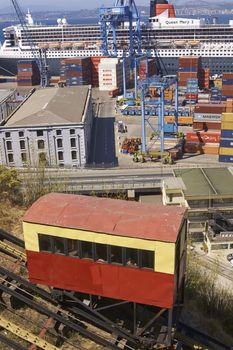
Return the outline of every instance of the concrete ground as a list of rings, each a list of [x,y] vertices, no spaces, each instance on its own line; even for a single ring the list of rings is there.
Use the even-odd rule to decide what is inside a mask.
[[[133,161],[133,157],[127,154],[121,153],[121,146],[124,138],[141,137],[141,116],[125,116],[121,115],[120,110],[116,108],[116,98],[110,98],[107,92],[101,92],[97,89],[93,89],[93,101],[99,105],[98,116],[92,138],[96,140],[94,144],[92,143],[93,156],[91,160],[91,163],[96,166],[99,164],[104,167],[107,166],[118,166],[121,168],[125,168],[158,167],[162,166],[159,162],[135,163]],[[219,166],[224,167],[228,164],[218,162],[218,155],[206,155],[186,154],[183,158],[177,162],[176,166],[195,166]],[[147,125],[146,130],[147,140],[147,144],[151,149],[160,150],[160,141],[150,141],[152,131],[151,127]],[[117,124],[121,120],[127,127],[127,133],[120,133],[119,134]],[[165,149],[173,148],[177,141],[167,139],[165,142]],[[156,116],[149,120],[156,130],[158,121]],[[180,127],[179,131],[186,133],[188,131],[192,131],[192,127]],[[110,139],[113,135],[112,128],[114,123],[115,148]],[[113,153],[115,150],[115,158]]]

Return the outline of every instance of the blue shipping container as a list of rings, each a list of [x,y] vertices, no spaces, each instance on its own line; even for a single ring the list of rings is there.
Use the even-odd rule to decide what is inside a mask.
[[[226,162],[233,163],[233,156],[225,155],[219,155],[219,162]]]
[[[233,140],[231,140],[221,139],[220,143],[220,147],[229,148],[233,148]]]
[[[198,70],[198,68],[196,67],[188,67],[186,68],[179,68],[179,72],[197,72]]]
[[[233,139],[233,130],[221,130],[221,139]]]
[[[223,79],[222,81],[222,85],[233,85],[233,79]]]

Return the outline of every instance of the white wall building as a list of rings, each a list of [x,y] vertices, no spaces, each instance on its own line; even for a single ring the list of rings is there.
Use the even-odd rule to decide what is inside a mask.
[[[0,164],[17,167],[28,166],[37,166],[42,162],[48,167],[78,167],[85,166],[88,160],[90,145],[91,131],[93,118],[92,109],[91,86],[79,86],[81,87],[57,88],[47,88],[38,90],[17,110],[0,130]]]

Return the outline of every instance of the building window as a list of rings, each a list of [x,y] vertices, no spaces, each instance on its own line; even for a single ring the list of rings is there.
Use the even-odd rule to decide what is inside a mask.
[[[14,161],[14,159],[13,154],[9,153],[8,155],[8,159],[9,163],[13,163]]]
[[[75,129],[70,129],[70,135],[74,135],[75,133]]]
[[[58,152],[58,159],[59,161],[63,161],[64,159],[64,157],[63,152]]]
[[[61,139],[57,139],[57,146],[58,148],[62,148],[63,146],[63,140]]]
[[[43,136],[43,130],[37,130],[37,137]]]
[[[77,152],[75,151],[73,151],[71,152],[72,160],[76,160],[77,158]]]
[[[111,246],[110,253],[110,262],[114,264],[123,264],[123,249],[120,247],[115,246]]]
[[[11,137],[11,133],[10,132],[6,132],[5,135],[6,138],[10,138]]]
[[[39,140],[37,141],[38,147],[38,149],[44,149],[45,148],[45,144],[44,140]]]
[[[140,253],[141,262],[140,263],[140,267],[145,268],[154,269],[154,252],[152,251],[141,250]]]
[[[12,142],[11,141],[7,141],[6,144],[7,151],[8,150],[12,150]]]
[[[66,251],[66,242],[64,238],[56,237],[54,239],[54,253],[56,254],[60,254],[65,255]]]
[[[23,163],[27,162],[27,154],[25,153],[21,153],[21,158],[22,162],[25,162]]]
[[[38,234],[39,246],[39,250],[42,252],[48,252],[52,253],[53,249],[52,248],[52,237],[47,235]]]
[[[95,260],[98,262],[107,262],[108,260],[108,252],[107,245],[105,244],[100,244],[96,243],[95,246]]]
[[[73,148],[77,147],[76,146],[76,139],[75,138],[71,138],[70,141],[72,149]]]
[[[93,246],[92,242],[88,242],[82,241],[81,244],[82,258],[87,259],[93,259]]]
[[[62,131],[60,130],[56,130],[56,135],[58,136],[62,135]]]
[[[24,140],[20,140],[20,149],[22,150],[26,149],[26,145]]]
[[[137,267],[139,266],[138,261],[138,250],[136,249],[130,248],[126,248],[126,258],[125,263],[126,261],[126,266],[131,267]]]
[[[67,252],[69,256],[80,257],[80,246],[79,241],[70,239],[67,239]]]
[[[19,137],[22,138],[20,137],[24,137],[24,132],[22,131],[19,132]]]

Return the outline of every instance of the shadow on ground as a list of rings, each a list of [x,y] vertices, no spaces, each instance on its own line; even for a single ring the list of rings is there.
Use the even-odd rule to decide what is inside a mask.
[[[91,148],[88,166],[91,167],[114,167],[118,166],[118,159],[116,156],[115,139],[115,135],[114,128],[115,118],[111,117],[107,117],[103,118],[95,118],[93,124],[91,144]]]

